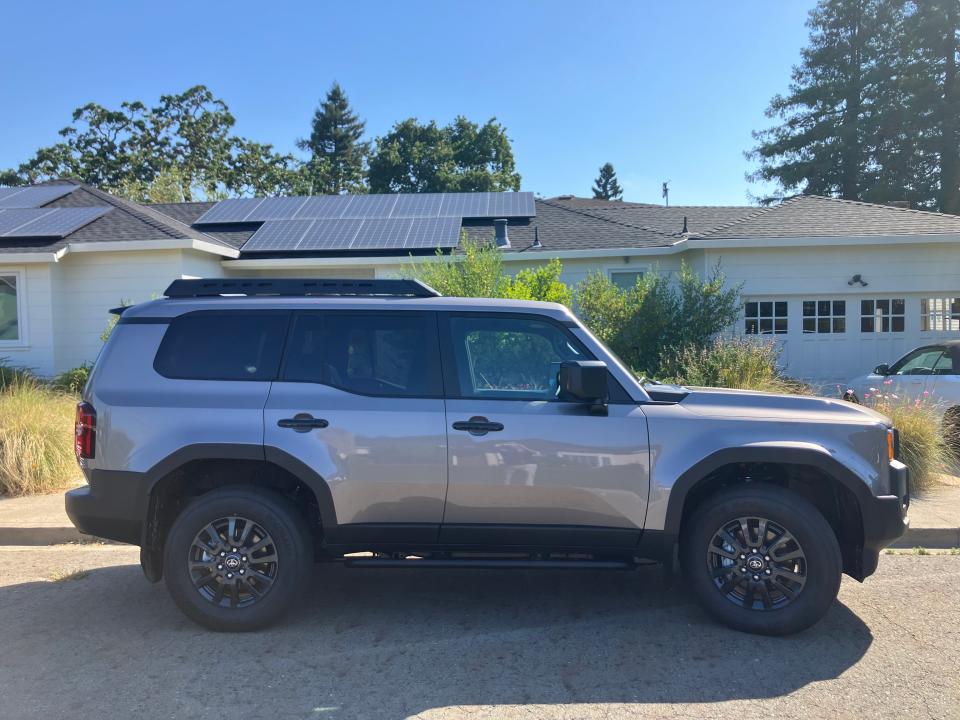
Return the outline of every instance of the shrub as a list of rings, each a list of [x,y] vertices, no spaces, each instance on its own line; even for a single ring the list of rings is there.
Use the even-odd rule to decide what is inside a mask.
[[[704,347],[688,347],[664,358],[665,376],[680,384],[691,386],[705,386],[799,394],[809,394],[809,388],[797,381],[782,376],[777,367],[779,349],[774,343],[742,338],[725,339],[719,338]]]
[[[891,419],[900,436],[900,456],[910,471],[911,489],[920,495],[936,482],[937,474],[944,471],[956,462],[957,455],[948,433],[944,431],[941,415],[936,406],[922,400],[910,401],[877,395],[869,405]]]
[[[63,489],[79,476],[73,449],[73,423],[75,408],[75,398],[28,377],[22,377],[11,383],[0,393],[0,493],[14,496],[38,493],[48,493]]]
[[[439,250],[434,258],[424,263],[407,265],[402,270],[402,275],[423,281],[443,295],[458,297],[487,297],[558,302],[569,306],[572,302],[572,290],[560,280],[563,265],[555,258],[545,265],[521,270],[514,278],[504,273],[501,254],[494,245],[464,238],[460,239],[464,255],[445,255]]]
[[[92,367],[91,363],[84,363],[83,365],[64,372],[57,376],[52,383],[53,387],[66,393],[77,394],[81,393],[89,377]]]
[[[641,276],[634,287],[626,290],[617,287],[604,273],[596,272],[578,285],[576,293],[578,313],[594,333],[605,342],[635,371],[642,371],[654,377],[663,377],[669,370],[665,363],[690,349],[702,349],[708,346],[718,334],[733,324],[739,315],[739,288],[725,288],[725,279],[717,265],[705,279],[692,271],[686,263],[682,263],[679,273],[674,277],[655,272]]]
[[[2,391],[10,385],[23,381],[30,381],[36,377],[28,370],[23,368],[15,367],[9,365],[9,358],[0,358],[0,391]]]

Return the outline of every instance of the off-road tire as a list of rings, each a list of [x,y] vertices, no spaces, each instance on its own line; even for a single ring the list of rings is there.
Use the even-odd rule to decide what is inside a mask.
[[[712,616],[731,627],[744,632],[767,635],[786,635],[802,631],[819,621],[828,611],[838,594],[842,572],[842,558],[836,535],[824,516],[809,502],[800,496],[777,486],[750,483],[721,491],[701,503],[684,525],[680,554],[684,575],[703,608]],[[716,543],[718,530],[742,517],[764,518],[791,533],[802,550],[804,558],[805,582],[796,597],[783,606],[767,609],[747,607],[735,603],[717,584],[712,576],[710,557],[716,562],[717,554],[710,552],[711,543]],[[742,562],[738,551],[736,563]]]

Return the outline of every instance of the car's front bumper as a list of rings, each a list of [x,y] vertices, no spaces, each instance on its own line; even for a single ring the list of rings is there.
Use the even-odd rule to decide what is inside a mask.
[[[895,460],[890,462],[889,473],[891,494],[874,497],[866,503],[861,503],[861,511],[863,523],[862,577],[867,577],[876,571],[880,552],[903,535],[909,527],[908,511],[910,500],[909,469],[902,463]]]

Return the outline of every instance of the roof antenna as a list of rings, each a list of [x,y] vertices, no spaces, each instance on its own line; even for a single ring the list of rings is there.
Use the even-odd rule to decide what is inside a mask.
[[[662,197],[664,198],[666,207],[669,207],[669,190],[668,185],[670,181],[666,181],[662,183]]]
[[[538,226],[535,226],[535,233],[534,240],[532,246],[534,248],[541,248],[543,247],[539,239],[539,230]]]
[[[688,232],[688,220],[687,216],[683,216],[683,223],[682,234],[687,234]]]

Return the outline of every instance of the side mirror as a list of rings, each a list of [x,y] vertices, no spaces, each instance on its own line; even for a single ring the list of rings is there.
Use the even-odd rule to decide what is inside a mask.
[[[559,395],[560,399],[590,404],[590,412],[601,414],[606,412],[608,397],[608,372],[606,364],[601,361],[569,361],[561,364],[558,375]]]
[[[879,365],[874,369],[874,373],[878,375],[884,376],[888,376],[890,373],[890,369],[888,364],[884,363]]]

